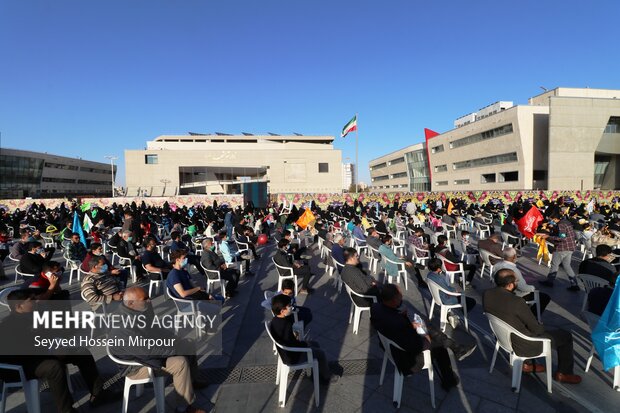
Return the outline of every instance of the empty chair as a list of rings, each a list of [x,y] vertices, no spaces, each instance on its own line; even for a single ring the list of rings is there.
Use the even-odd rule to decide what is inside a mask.
[[[504,232],[501,233],[502,241],[502,251],[506,246],[510,247],[514,247],[517,248],[521,246],[521,240],[517,237]]]
[[[606,280],[596,276],[587,274],[579,274],[577,277],[577,282],[583,289],[585,293],[584,298],[582,304],[581,310],[583,313],[586,309],[588,299],[588,295],[590,291],[594,288],[599,287],[609,286],[609,282]]]
[[[484,275],[485,267],[489,272],[489,279],[493,280],[493,265],[490,258],[493,258],[500,262],[503,259],[493,254],[488,251],[480,249],[479,253],[482,259],[483,265],[479,276],[483,279]]]
[[[406,374],[400,372],[394,360],[392,353],[392,348],[405,351],[395,343],[384,336],[380,333],[377,333],[384,349],[384,354],[381,373],[380,376],[380,386],[383,385],[388,359],[394,367],[394,380],[393,399],[394,407],[399,408],[402,395],[402,389],[405,376],[411,374],[410,372]],[[434,372],[432,364],[430,350],[423,350],[424,366],[421,368],[428,370],[428,374],[430,390],[431,402],[432,407],[435,408],[434,376]]]
[[[552,392],[551,372],[552,368],[551,340],[547,338],[537,338],[529,337],[521,333],[505,322],[495,316],[487,313],[490,326],[497,340],[489,371],[492,373],[499,349],[501,348],[509,354],[509,361],[512,368],[512,390],[519,393],[521,380],[523,363],[526,360],[544,357],[546,364],[547,387],[548,393]],[[511,335],[517,336],[525,340],[542,343],[542,350],[540,354],[530,357],[517,356],[512,348]]]
[[[307,359],[297,364],[285,364],[278,353],[278,359],[276,377],[276,385],[279,385],[279,406],[284,408],[286,401],[286,396],[288,381],[288,376],[290,372],[300,370],[311,369],[314,386],[314,393],[315,403],[318,408],[320,402],[319,387],[319,371],[318,360],[313,357],[312,348],[289,347],[279,344],[274,338],[271,332],[269,322],[264,322],[265,328],[270,338],[274,344],[278,348],[285,351],[292,352],[305,353]]]
[[[362,252],[366,251],[368,247],[365,240],[352,236],[351,238],[353,243],[352,247],[355,248],[361,258]]]
[[[350,325],[353,319],[353,333],[358,334],[359,325],[361,317],[362,311],[370,311],[370,306],[366,307],[358,306],[353,299],[353,296],[355,296],[366,299],[371,299],[373,303],[377,303],[377,299],[375,296],[363,295],[355,292],[351,290],[349,286],[345,284],[345,287],[353,305],[350,314],[349,323]]]
[[[427,279],[427,283],[432,297],[431,306],[429,310],[429,319],[432,319],[434,311],[435,305],[440,306],[440,327],[442,331],[445,331],[448,313],[451,309],[462,308],[465,327],[468,330],[466,298],[465,294],[448,291],[430,279]],[[459,298],[460,303],[450,305],[443,303],[440,292],[442,293]]]
[[[477,230],[479,235],[479,239],[485,239],[489,237],[490,235],[490,226],[476,222],[475,221],[475,226]]]

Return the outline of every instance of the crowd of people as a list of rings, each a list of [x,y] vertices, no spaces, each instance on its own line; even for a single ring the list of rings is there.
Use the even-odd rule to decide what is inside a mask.
[[[327,267],[331,265],[351,291],[367,297],[351,296],[352,305],[369,308],[372,328],[404,349],[392,351],[399,371],[406,373],[419,371],[423,365],[423,351],[429,349],[443,386],[447,391],[460,383],[447,354],[450,350],[460,362],[476,351],[476,345],[457,342],[422,313],[407,308],[398,284],[404,273],[422,293],[440,286],[440,301],[446,305],[457,305],[487,264],[494,287],[482,292],[482,304],[467,295],[463,301],[463,308],[449,312],[446,322],[453,329],[463,325],[466,315],[478,305],[528,337],[549,338],[559,357],[554,380],[575,385],[582,380],[574,371],[572,334],[566,330],[546,328],[538,317],[551,302],[561,267],[571,292],[580,291],[578,277],[570,263],[576,251],[581,261],[578,272],[602,278],[602,286],[588,291],[588,311],[600,316],[606,308],[616,282],[620,243],[620,209],[618,205],[577,204],[561,198],[554,201],[520,199],[507,206],[495,201],[480,205],[460,199],[430,201],[406,200],[385,205],[377,203],[332,204],[322,208],[313,202],[302,207],[278,205],[256,209],[251,203],[237,208],[217,204],[188,207],[132,205],[91,206],[83,209],[76,202],[51,209],[36,203],[26,210],[0,211],[0,260],[13,260],[26,282],[7,296],[11,312],[5,323],[18,323],[20,314],[31,312],[34,300],[68,300],[71,294],[60,286],[64,270],[71,265],[77,265],[82,273],[79,296],[94,307],[118,301],[123,312],[144,311],[151,299],[141,283],[161,279],[172,298],[201,301],[234,300],[241,280],[256,276],[251,267],[269,252],[258,250],[271,238],[276,246],[272,259],[281,282],[279,290],[262,304],[271,314],[270,332],[278,343],[288,347],[309,347],[318,362],[321,382],[335,381],[319,343],[308,341],[302,331],[313,320],[310,308],[296,305],[296,295],[311,295],[318,276],[310,260],[328,249]],[[23,366],[27,376],[48,380],[59,412],[74,411],[71,396],[67,389],[65,364],[76,364],[88,383],[93,405],[112,400],[117,396],[102,391],[95,362],[90,354],[82,354],[80,359],[62,359],[46,356],[6,360]],[[180,403],[189,412],[204,411],[195,405],[195,389],[204,386],[195,359],[163,351],[148,357],[132,355],[130,350],[118,355],[144,366],[128,372],[128,377],[143,378],[149,366],[171,375]],[[526,245],[534,242],[542,261],[549,261],[548,274],[536,286],[519,261]],[[514,351],[521,356],[541,353],[538,346],[513,338]],[[194,282],[195,277],[220,280],[222,295],[211,293]],[[541,213],[535,227],[525,234],[520,223],[533,209]],[[296,364],[300,353],[277,350],[284,363]],[[523,367],[524,373],[544,371],[545,365],[529,361]],[[379,278],[380,270],[370,264],[374,260],[381,263],[386,279]],[[91,223],[86,229],[73,228],[76,214],[80,223]],[[310,211],[312,220],[299,223]]]

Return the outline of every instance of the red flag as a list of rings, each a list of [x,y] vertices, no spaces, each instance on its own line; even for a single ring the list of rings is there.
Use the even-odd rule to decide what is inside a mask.
[[[539,224],[543,219],[543,217],[539,210],[533,205],[526,214],[520,219],[516,222],[518,226],[520,232],[530,240],[536,233]]]
[[[429,139],[430,139],[436,136],[439,136],[440,134],[434,131],[427,128],[424,128],[426,146],[427,158],[427,164],[429,173],[429,177],[432,181],[432,173],[430,163],[430,158]]]

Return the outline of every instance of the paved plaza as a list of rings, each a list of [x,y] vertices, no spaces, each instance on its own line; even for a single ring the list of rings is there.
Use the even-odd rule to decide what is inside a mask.
[[[362,315],[359,333],[355,336],[348,322],[351,302],[344,289],[339,293],[332,278],[325,273],[325,266],[313,244],[309,247],[315,292],[311,295],[298,297],[298,304],[311,308],[314,319],[308,327],[310,339],[319,343],[326,354],[333,371],[343,373],[337,382],[320,388],[320,406],[315,408],[312,381],[303,374],[290,375],[285,408],[278,407],[278,389],[275,384],[276,358],[263,324],[267,314],[261,306],[265,290],[276,291],[277,273],[271,259],[276,247],[273,242],[262,250],[262,259],[253,263],[254,277],[242,279],[237,296],[226,302],[223,311],[223,354],[218,356],[203,356],[200,360],[203,376],[212,384],[198,392],[198,406],[213,412],[379,412],[397,411],[392,403],[393,369],[389,364],[384,384],[378,385],[383,353],[371,329],[367,312]],[[546,393],[546,374],[523,374],[520,394],[511,391],[511,372],[505,353],[499,356],[493,373],[488,372],[495,342],[482,310],[481,292],[493,285],[488,277],[481,278],[477,275],[466,294],[479,302],[469,314],[471,337],[460,329],[447,332],[459,340],[476,340],[479,348],[468,359],[455,364],[462,383],[448,393],[443,391],[435,374],[436,411],[443,412],[606,412],[616,411],[620,402],[620,393],[611,389],[612,374],[602,371],[601,361],[596,356],[588,373],[583,371],[591,345],[585,324],[579,317],[583,294],[567,291],[568,284],[562,272],[554,288],[540,288],[551,295],[552,301],[543,315],[545,327],[559,327],[572,331],[575,345],[575,373],[583,376],[583,382],[578,385],[566,385],[553,382],[553,394]],[[400,412],[432,412],[427,374],[423,372],[405,378]],[[88,408],[88,391],[77,370],[71,367],[74,399],[78,402],[80,412],[116,412],[121,410],[120,402],[92,410]],[[524,249],[518,264],[529,283],[534,283],[547,273],[548,268],[535,262],[536,250],[531,246]],[[418,291],[414,280],[410,279],[408,289],[403,291],[407,304],[426,315],[430,304],[430,295],[427,290]],[[102,354],[95,354],[99,368],[111,387],[122,389],[123,378],[119,375],[117,366]],[[148,385],[140,399],[132,392],[129,404],[129,412],[155,412],[153,390]],[[7,397],[7,412],[26,412],[23,391],[13,391]],[[42,412],[55,412],[50,393],[41,391]],[[173,412],[174,391],[170,379],[166,388],[167,411]],[[75,282],[70,287],[65,279],[63,288],[71,290],[73,299],[79,298],[79,285]],[[6,268],[9,279],[3,286],[12,285],[14,273],[7,261]],[[573,255],[573,268],[577,271],[580,255]]]

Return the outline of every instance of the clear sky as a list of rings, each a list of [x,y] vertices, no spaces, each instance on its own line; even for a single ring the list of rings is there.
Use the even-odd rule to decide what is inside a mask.
[[[120,155],[119,183],[124,183],[124,149],[143,149],[146,141],[162,134],[196,132],[328,134],[338,136],[343,125],[358,111],[360,167],[361,180],[369,182],[368,160],[422,140],[424,126],[442,132],[451,129],[455,118],[502,99],[526,104],[527,98],[557,86],[620,89],[620,0],[421,1],[415,0],[219,0],[0,0],[0,130],[2,147],[35,150],[105,162],[104,154]],[[354,138],[337,139],[336,147],[343,150],[343,157],[355,158]]]

